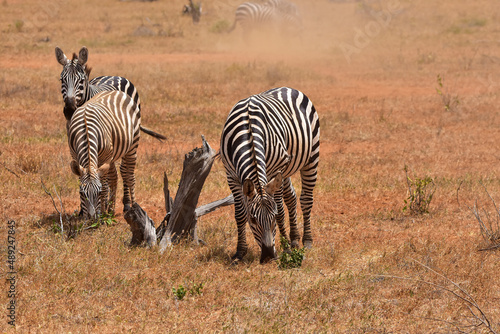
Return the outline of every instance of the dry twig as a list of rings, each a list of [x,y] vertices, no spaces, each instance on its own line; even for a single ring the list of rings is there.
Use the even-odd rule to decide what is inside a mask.
[[[462,333],[461,328],[479,328],[483,326],[492,334],[498,334],[491,322],[477,302],[469,293],[447,277],[426,265],[414,259],[413,261],[440,277],[457,289],[456,290],[445,286],[424,280],[415,278],[395,276],[391,275],[376,275],[379,277],[385,277],[411,281],[422,283],[432,286],[450,293],[463,303],[469,311],[473,319],[476,323],[468,325],[453,323],[441,319],[431,318],[426,318],[426,319],[444,322],[453,326]]]
[[[41,184],[43,189],[47,195],[49,195],[52,201],[54,207],[57,212],[58,212],[59,216],[60,225],[61,233],[62,235],[64,232],[63,221],[63,217],[62,217],[65,212],[63,204],[61,198],[58,193],[54,185],[54,191],[56,195],[59,200],[61,209],[59,210],[56,205],[53,195],[48,191],[42,179],[41,180]]]

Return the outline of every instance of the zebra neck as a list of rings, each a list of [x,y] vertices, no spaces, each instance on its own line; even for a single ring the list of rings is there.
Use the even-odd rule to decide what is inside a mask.
[[[100,92],[104,90],[103,89],[96,85],[89,84],[84,94],[84,98],[80,101],[79,107],[80,106],[82,105],[93,97]]]
[[[79,149],[78,155],[81,159],[80,164],[89,171],[91,178],[98,178],[97,172],[99,161],[98,162],[99,152],[99,140],[101,136],[98,130],[95,126],[91,126],[88,121],[88,114],[86,110],[83,117],[85,128],[85,139]]]

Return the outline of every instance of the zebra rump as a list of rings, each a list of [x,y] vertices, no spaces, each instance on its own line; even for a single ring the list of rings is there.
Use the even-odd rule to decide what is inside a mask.
[[[241,26],[245,35],[251,31],[257,29],[264,29],[268,32],[275,30],[279,30],[286,35],[292,35],[299,34],[302,29],[302,24],[300,16],[295,5],[286,1],[269,1],[262,4],[250,2],[245,2],[238,6],[235,12],[235,20],[233,24],[228,30],[229,33],[234,30],[238,24]]]
[[[134,172],[140,135],[140,113],[138,105],[126,93],[119,91],[108,91],[99,93],[76,110],[68,125],[68,142],[72,159],[71,164],[71,169],[80,179],[80,191],[81,207],[84,217],[94,219],[104,212],[114,213],[114,209],[117,185],[117,174],[115,162],[121,159],[120,171],[123,181],[124,193],[123,197],[124,211],[128,210],[135,201],[135,176]]]
[[[319,157],[319,142],[320,128],[317,113],[311,101],[300,91],[285,86],[264,92],[239,101],[231,110],[227,119],[221,136],[220,155],[226,171],[227,180],[235,200],[235,218],[238,228],[238,241],[236,253],[232,259],[241,260],[247,251],[246,234],[245,230],[247,221],[261,250],[261,264],[276,256],[275,244],[276,222],[280,230],[280,234],[290,240],[293,247],[299,247],[300,235],[297,226],[296,213],[297,199],[290,177],[297,172],[301,174],[302,190],[300,201],[304,219],[304,229],[302,241],[305,247],[312,247],[312,238],[310,222],[310,215],[313,204],[313,191],[316,182]],[[284,213],[283,199],[288,209],[290,221],[290,233],[288,237],[284,223]]]

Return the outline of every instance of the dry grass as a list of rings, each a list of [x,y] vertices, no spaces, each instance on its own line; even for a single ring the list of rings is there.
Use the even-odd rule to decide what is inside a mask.
[[[484,246],[478,224],[468,207],[477,199],[481,206],[489,203],[481,183],[496,200],[500,192],[498,169],[500,57],[500,24],[492,1],[399,1],[376,2],[298,1],[306,26],[301,41],[286,42],[275,38],[259,46],[254,39],[246,46],[238,30],[229,35],[213,31],[222,19],[232,23],[235,0],[202,3],[205,14],[197,26],[180,14],[185,1],[127,2],[28,1],[4,0],[1,5],[0,82],[0,207],[2,220],[14,219],[17,224],[18,313],[16,327],[19,332],[330,332],[337,333],[386,332],[409,333],[450,332],[457,329],[451,324],[468,324],[469,311],[457,298],[439,288],[420,283],[418,279],[441,284],[441,280],[414,260],[439,271],[472,295],[498,330],[500,326],[499,252],[478,252]],[[51,189],[55,184],[69,214],[79,207],[77,179],[71,174],[59,84],[60,66],[53,55],[56,44],[69,54],[86,44],[93,75],[122,75],[132,80],[141,92],[144,125],[169,136],[165,144],[143,135],[139,150],[136,193],[139,203],[157,223],[163,218],[162,171],[167,171],[173,189],[179,181],[184,153],[201,144],[201,133],[215,149],[229,109],[240,99],[281,84],[303,90],[314,102],[321,118],[322,141],[320,171],[313,213],[314,248],[307,252],[301,269],[280,271],[275,263],[259,266],[257,246],[249,234],[250,252],[240,266],[229,266],[237,242],[232,208],[225,208],[202,218],[198,229],[207,246],[180,245],[162,255],[155,250],[127,247],[131,236],[118,204],[117,224],[83,232],[69,241],[53,231],[58,218],[50,200],[41,187],[40,179]],[[428,214],[413,217],[402,213],[406,194],[405,164],[418,174],[432,176],[437,188]],[[384,28],[370,32],[348,62],[338,43],[355,45],[357,32],[375,28],[373,11],[386,10],[390,3],[399,5]],[[229,195],[221,162],[216,162],[203,190],[201,204]],[[460,107],[445,111],[442,98],[436,91],[438,74],[445,78],[446,93],[459,98]],[[175,299],[171,289],[203,283],[203,295],[187,295],[181,302]],[[6,226],[3,222],[1,250],[7,255]],[[1,318],[0,331],[13,332]],[[414,280],[390,279],[379,275],[406,277]],[[136,32],[140,26],[146,27],[149,35]],[[459,206],[456,191],[461,183]]]

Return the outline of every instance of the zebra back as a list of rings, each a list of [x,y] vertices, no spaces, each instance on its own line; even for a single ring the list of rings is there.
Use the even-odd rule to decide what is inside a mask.
[[[132,98],[137,105],[140,111],[141,107],[140,102],[140,98],[137,90],[131,81],[123,77],[115,76],[101,76],[91,79],[88,85],[91,87],[89,97],[88,95],[87,100],[91,98],[98,93],[102,91],[111,91],[115,90],[124,92]]]
[[[223,130],[221,140],[221,157],[228,173],[242,184],[245,179],[252,179],[260,192],[268,181],[280,171],[284,179],[295,173],[307,164],[318,159],[319,153],[319,121],[314,107],[308,98],[301,92],[291,88],[280,87],[252,96],[237,103],[230,112]]]
[[[267,0],[264,4],[264,5],[275,8],[282,13],[292,15],[298,18],[300,18],[300,14],[298,9],[296,5],[292,2],[285,0]]]
[[[138,105],[126,93],[119,91],[105,91],[98,94],[76,110],[68,126],[68,141],[72,157],[81,167],[86,168],[94,178],[96,169],[106,163],[111,163],[121,158],[132,149],[137,147],[140,135],[140,113]]]

